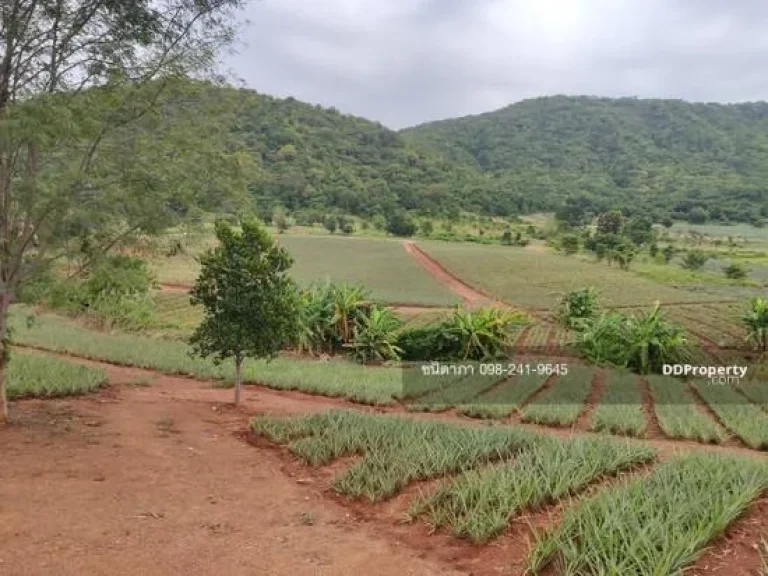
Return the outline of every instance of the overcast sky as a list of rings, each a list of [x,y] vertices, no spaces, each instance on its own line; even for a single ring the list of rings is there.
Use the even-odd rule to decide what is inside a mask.
[[[555,94],[683,98],[689,100],[730,102],[768,99],[768,2],[764,0],[251,0],[245,14],[250,23],[242,30],[238,54],[227,58],[227,66],[247,86],[261,92],[331,106],[399,128],[432,120],[490,111],[525,98]]]

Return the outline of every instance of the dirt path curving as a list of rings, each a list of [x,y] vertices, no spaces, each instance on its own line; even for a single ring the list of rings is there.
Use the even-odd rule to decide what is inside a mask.
[[[417,261],[427,272],[464,301],[465,306],[472,308],[476,307],[499,306],[503,306],[503,304],[469,285],[448,270],[441,264],[416,245],[414,241],[406,240],[403,243],[403,247],[407,253]]]

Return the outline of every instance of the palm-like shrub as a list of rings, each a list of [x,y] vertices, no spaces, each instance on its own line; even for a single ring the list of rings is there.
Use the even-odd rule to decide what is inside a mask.
[[[586,326],[577,345],[582,355],[591,362],[598,364],[610,364],[627,368],[642,374],[661,372],[662,364],[680,363],[690,359],[689,343],[683,328],[666,320],[658,302],[651,310],[635,316],[627,316],[615,312],[602,314]]]
[[[748,333],[747,338],[763,355],[768,349],[768,299],[761,297],[756,297],[750,300],[750,305],[748,310],[742,317],[742,322],[746,325]]]
[[[450,319],[444,326],[446,333],[456,341],[458,357],[464,360],[484,360],[496,358],[503,356],[505,349],[512,344],[511,336],[513,327],[523,325],[527,320],[525,316],[519,313],[495,308],[486,308],[473,311],[464,311],[457,308]]]
[[[350,350],[354,358],[363,363],[378,361],[399,360],[403,350],[396,345],[397,333],[402,323],[390,309],[382,309],[374,305],[368,309],[368,313],[357,318],[353,331],[353,337],[351,342],[343,345]]]

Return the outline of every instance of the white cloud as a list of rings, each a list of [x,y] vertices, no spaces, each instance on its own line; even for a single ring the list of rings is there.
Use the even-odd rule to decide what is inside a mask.
[[[228,62],[247,85],[259,91],[331,106],[397,127],[435,119],[485,111],[525,98],[550,94],[636,95],[643,97],[682,97],[693,100],[736,101],[768,97],[768,36],[764,32],[768,8],[761,0],[743,0],[727,3],[716,0],[356,0],[258,0],[250,4],[246,15],[252,24],[244,31],[242,52]]]

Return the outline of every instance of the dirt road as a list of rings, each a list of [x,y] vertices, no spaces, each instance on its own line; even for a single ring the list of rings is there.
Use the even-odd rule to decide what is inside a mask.
[[[188,380],[160,377],[149,387],[114,386],[100,395],[80,399],[15,402],[17,424],[0,432],[0,573],[6,576],[56,575],[288,575],[414,575],[460,574],[444,564],[419,558],[415,552],[373,533],[372,528],[355,520],[344,507],[327,498],[320,487],[287,478],[276,451],[255,449],[232,434],[244,431],[248,407],[257,402],[258,392],[250,389],[244,411],[215,404],[229,399],[231,391],[209,389]],[[290,395],[272,396],[258,408],[278,412],[294,409],[296,401]],[[112,381],[129,381],[142,371],[110,367]],[[313,410],[334,406],[334,401],[310,397]]]

